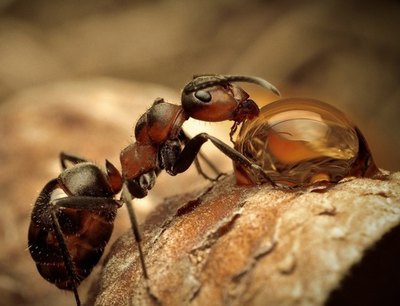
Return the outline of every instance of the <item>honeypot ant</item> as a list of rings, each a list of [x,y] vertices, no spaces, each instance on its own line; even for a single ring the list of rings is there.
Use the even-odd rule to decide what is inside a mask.
[[[220,140],[206,133],[201,133],[190,139],[182,129],[183,123],[191,117],[199,120],[213,122],[229,120],[234,122],[230,134],[231,138],[240,123],[258,116],[259,110],[257,105],[242,88],[231,83],[244,82],[257,84],[279,95],[278,90],[268,82],[260,78],[251,76],[219,75],[197,75],[183,88],[180,105],[169,104],[162,99],[156,99],[152,106],[139,118],[135,128],[136,141],[121,151],[120,157],[122,174],[106,159],[105,171],[95,164],[77,156],[61,153],[60,158],[62,171],[60,175],[46,184],[35,203],[32,213],[28,236],[28,242],[30,253],[41,276],[61,289],[73,291],[77,306],[81,304],[77,288],[90,273],[99,260],[111,235],[117,209],[125,204],[128,210],[143,272],[144,278],[149,279],[141,246],[141,237],[131,202],[132,198],[143,198],[154,185],[158,174],[163,170],[174,176],[187,170],[194,161],[199,173],[204,177],[210,179],[200,168],[197,158],[201,147],[208,139],[222,152],[233,160],[235,164],[248,169],[255,180],[269,180],[262,168],[239,152]],[[55,197],[58,189],[64,193],[63,197]],[[202,154],[205,162],[210,163]],[[121,192],[120,199],[115,198]]]

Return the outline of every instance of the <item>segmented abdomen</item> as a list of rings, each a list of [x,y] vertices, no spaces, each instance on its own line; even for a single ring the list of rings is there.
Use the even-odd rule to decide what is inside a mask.
[[[101,257],[105,246],[109,240],[113,229],[113,224],[116,214],[116,209],[109,211],[97,211],[67,208],[62,208],[57,211],[56,215],[64,236],[65,242],[75,268],[77,277],[74,282],[76,287],[84,279],[88,276]],[[29,250],[40,274],[48,281],[55,284],[59,289],[73,290],[73,282],[67,272],[64,261],[61,249],[56,237],[55,230],[52,226],[46,225],[35,217],[32,217],[28,235]],[[47,218],[52,218],[49,212]]]

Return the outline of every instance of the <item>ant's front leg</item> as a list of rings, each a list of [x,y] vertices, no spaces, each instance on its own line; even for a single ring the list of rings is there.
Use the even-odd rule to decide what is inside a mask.
[[[188,169],[195,159],[200,150],[201,147],[208,139],[223,153],[236,163],[251,170],[264,179],[268,180],[273,185],[275,185],[261,167],[233,148],[216,138],[206,133],[201,133],[188,141],[183,150],[180,150],[180,146],[178,149],[178,140],[173,140],[167,141],[161,151],[161,157],[167,172],[172,175],[184,172]]]
[[[196,156],[194,160],[194,162],[197,172],[204,178],[212,182],[214,182],[218,180],[221,176],[226,175],[226,173],[221,172],[208,157],[204,154],[200,150]],[[214,178],[208,176],[202,168],[198,157],[200,157],[214,173],[217,176]],[[192,139],[182,130],[181,130],[178,137],[183,143],[185,145]]]

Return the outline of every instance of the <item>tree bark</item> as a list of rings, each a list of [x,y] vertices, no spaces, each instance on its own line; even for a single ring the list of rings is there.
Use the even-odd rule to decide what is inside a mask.
[[[386,306],[399,297],[400,283],[399,279],[400,271],[399,260],[392,260],[396,255],[399,259],[400,217],[400,172],[388,176],[388,180],[349,179],[338,184],[325,192],[314,192],[310,189],[289,192],[275,189],[268,185],[249,187],[237,186],[233,177],[229,176],[201,191],[169,198],[157,207],[143,225],[143,244],[149,276],[148,283],[152,296],[148,294],[138,259],[137,249],[130,231],[119,238],[113,246],[97,281],[93,286],[87,304],[102,305],[308,305],[344,305],[342,301],[364,301],[363,305],[372,305],[384,301]],[[355,287],[361,290],[355,290],[348,296],[345,289]],[[357,282],[363,278],[367,287],[359,287]],[[384,247],[381,243],[384,236],[390,238]],[[376,269],[377,263],[390,265]],[[367,260],[374,254],[376,261]],[[383,283],[375,284],[376,279],[381,279]]]

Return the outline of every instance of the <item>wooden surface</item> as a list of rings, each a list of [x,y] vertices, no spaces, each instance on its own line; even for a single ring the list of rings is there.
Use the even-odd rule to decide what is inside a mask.
[[[292,192],[276,190],[267,185],[251,188],[237,187],[232,177],[228,177],[200,191],[168,199],[157,207],[144,224],[144,247],[150,280],[149,284],[152,292],[161,305],[324,305],[334,289],[339,288],[341,283],[357,263],[362,262],[370,250],[375,248],[382,237],[400,225],[400,173],[394,173],[385,181],[366,179],[354,179],[340,183],[324,193],[307,190]],[[150,298],[145,289],[145,284],[138,261],[136,248],[130,231],[117,240],[107,258],[98,284],[94,286],[89,305],[156,305],[155,300]],[[386,283],[378,285],[372,291],[354,290],[352,300],[364,301],[362,305],[396,305],[400,296],[395,284],[400,284],[400,264],[392,258],[399,255],[400,230],[396,230],[394,238],[382,254],[392,254],[391,267],[380,272],[386,273]],[[365,272],[373,270],[376,262],[362,267]],[[370,284],[383,275],[378,273],[369,279]],[[347,305],[338,303],[332,300],[330,305]]]

